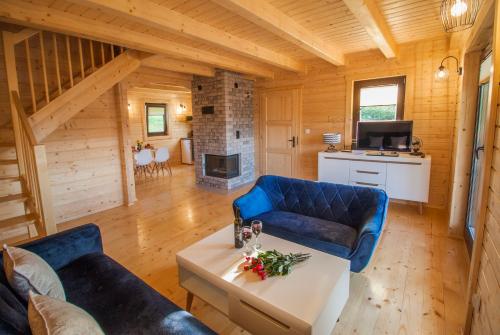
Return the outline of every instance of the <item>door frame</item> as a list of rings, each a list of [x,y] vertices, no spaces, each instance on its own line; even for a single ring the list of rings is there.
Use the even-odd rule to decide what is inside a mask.
[[[292,162],[292,176],[297,178],[301,173],[300,167],[301,143],[301,138],[302,120],[302,114],[303,102],[302,97],[303,85],[294,85],[290,86],[286,86],[277,88],[264,88],[259,90],[259,137],[258,135],[259,142],[258,146],[259,150],[259,169],[258,174],[263,175],[265,171],[266,156],[265,153],[266,151],[264,137],[266,133],[266,119],[264,113],[268,109],[262,107],[265,102],[265,95],[269,93],[283,91],[289,91],[291,90],[296,91],[298,104],[292,115],[292,121],[297,120],[293,122],[292,131],[292,136],[297,136],[297,143],[294,152]]]
[[[468,228],[469,220],[470,203],[472,199],[471,191],[473,178],[474,166],[476,151],[476,134],[478,125],[478,121],[480,102],[482,98],[481,92],[483,85],[491,85],[491,76],[477,82],[476,92],[477,90],[476,99],[476,111],[474,117],[474,130],[472,134],[472,149],[470,163],[470,167],[468,170],[470,176],[468,185],[465,218],[463,235],[467,250],[470,258],[472,251],[475,238],[472,237]],[[481,174],[475,177],[478,179],[474,181],[480,186],[482,180],[481,178]],[[485,113],[485,117],[488,113],[488,110],[491,106],[487,103]],[[486,117],[484,120],[484,136],[486,136]],[[491,98],[490,93],[490,87],[488,86],[487,90],[488,98]],[[484,59],[481,59],[480,66],[484,60]],[[478,192],[479,193],[481,189],[479,187]],[[482,167],[486,169],[486,166]],[[474,218],[475,221],[478,218]],[[479,73],[477,73],[478,77]]]

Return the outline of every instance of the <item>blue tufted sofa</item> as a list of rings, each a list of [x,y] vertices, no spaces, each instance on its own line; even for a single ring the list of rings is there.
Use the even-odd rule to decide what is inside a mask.
[[[94,317],[107,335],[118,334],[173,334],[177,335],[206,334],[216,334],[192,316],[161,295],[137,277],[103,253],[102,243],[99,228],[93,224],[88,224],[19,246],[40,255],[55,270],[62,282],[68,301],[82,308]],[[0,334],[20,334],[3,321],[5,316],[0,315]],[[2,287],[2,298],[5,298],[5,289],[9,288],[3,269],[3,256],[0,263],[2,269],[0,276],[0,287]],[[8,313],[7,309],[17,304],[16,302],[0,299],[1,313]],[[22,305],[27,306],[26,302],[17,298]],[[25,321],[27,326],[27,316]]]
[[[310,247],[331,254],[351,260],[351,271],[360,272],[366,267],[373,253],[383,228],[386,217],[388,202],[388,198],[385,192],[379,189],[310,181],[269,175],[260,177],[253,188],[246,194],[236,199],[233,203],[233,210],[239,209],[241,217],[247,223],[255,219],[263,220],[264,226],[263,231],[268,234]]]

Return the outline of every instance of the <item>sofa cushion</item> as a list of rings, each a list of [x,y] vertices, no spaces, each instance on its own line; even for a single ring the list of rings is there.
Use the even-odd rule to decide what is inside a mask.
[[[256,183],[266,193],[270,200],[274,210],[288,211],[308,216],[341,223],[355,228],[362,222],[365,216],[369,215],[376,204],[378,194],[384,192],[373,188],[344,185],[275,176],[261,176]]]
[[[96,322],[87,312],[76,306],[65,301],[49,297],[50,296],[40,295],[30,292],[28,310],[28,317],[31,330],[33,335],[63,335],[71,334],[76,335],[80,334],[91,335],[105,335]]]
[[[10,285],[18,295],[22,297],[27,303],[28,299],[28,294],[30,290],[43,295],[47,295],[58,299],[65,300],[65,293],[61,283],[55,271],[51,268],[49,264],[36,254],[22,248],[12,247],[4,245],[4,270],[8,281]]]
[[[189,313],[184,311],[154,290],[141,280],[109,257],[100,253],[91,253],[83,256],[57,271],[67,294],[67,300],[83,309],[93,316],[107,335],[118,334],[214,334],[211,330],[198,321]]]
[[[18,299],[8,287],[1,283],[0,284],[0,320],[4,322],[0,326],[0,334],[7,334],[14,333],[29,334],[30,331],[28,321],[26,308]]]
[[[290,212],[282,211],[271,211],[251,218],[251,220],[257,219],[263,221],[263,232],[298,243],[303,245],[345,258],[350,254],[354,245],[357,235],[357,231],[353,228],[349,226],[334,222]]]

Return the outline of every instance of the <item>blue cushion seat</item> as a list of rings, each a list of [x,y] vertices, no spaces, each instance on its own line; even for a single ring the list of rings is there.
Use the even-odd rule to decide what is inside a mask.
[[[290,212],[282,211],[270,211],[251,218],[250,220],[258,219],[265,222],[265,228],[266,233],[282,238],[322,251],[329,253],[333,253],[341,257],[346,258],[351,252],[357,236],[356,230],[350,226],[339,224],[333,224],[329,221]]]
[[[366,267],[375,249],[384,225],[387,213],[388,197],[384,191],[374,188],[335,184],[268,175],[260,177],[253,188],[246,194],[233,201],[233,207],[235,214],[239,212],[241,216],[247,223],[254,219],[261,219],[264,223],[263,232],[347,259],[351,260],[351,271],[360,272]]]

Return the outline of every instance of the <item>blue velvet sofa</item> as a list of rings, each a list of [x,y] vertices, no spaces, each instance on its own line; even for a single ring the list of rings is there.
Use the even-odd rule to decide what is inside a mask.
[[[239,209],[240,215],[246,223],[256,219],[264,221],[263,232],[331,254],[351,260],[351,271],[356,272],[362,271],[368,263],[380,237],[386,217],[388,202],[388,198],[385,192],[379,189],[310,181],[269,175],[260,177],[253,188],[246,194],[236,199],[233,203],[233,210]]]
[[[68,301],[82,308],[94,317],[107,335],[118,334],[173,334],[177,335],[200,334],[216,334],[193,316],[168,300],[122,266],[103,253],[102,243],[99,228],[93,224],[88,224],[19,246],[40,255],[56,272],[62,282]],[[8,310],[12,308],[18,310],[17,324],[24,322],[28,328],[27,317],[23,321],[23,311],[18,312],[20,307],[27,308],[27,303],[20,298],[6,291],[9,287],[3,269],[3,256],[0,261],[1,268],[0,281],[0,306],[4,309],[0,313],[10,313],[10,317],[14,316],[14,310]],[[10,334],[29,333],[29,327],[25,333],[17,331],[4,321],[5,314],[0,317],[0,334]],[[17,301],[13,301],[12,297],[16,297]]]

